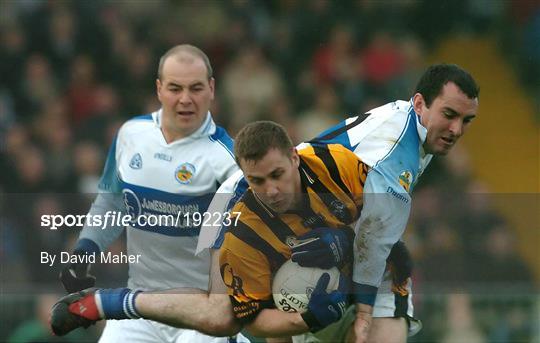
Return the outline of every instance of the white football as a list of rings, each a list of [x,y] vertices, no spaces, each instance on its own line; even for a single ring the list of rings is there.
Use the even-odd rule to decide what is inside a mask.
[[[326,269],[306,267],[302,267],[291,260],[287,260],[280,268],[274,276],[272,285],[273,297],[276,307],[280,310],[287,312],[297,312],[302,313],[306,311],[310,297],[320,277],[327,272],[330,276],[330,280],[326,291],[330,292],[337,289],[339,285],[339,279],[340,271],[335,267],[330,269]]]

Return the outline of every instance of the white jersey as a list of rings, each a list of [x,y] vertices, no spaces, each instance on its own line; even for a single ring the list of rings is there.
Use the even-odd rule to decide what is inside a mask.
[[[376,291],[382,280],[387,258],[393,244],[397,242],[403,234],[409,215],[411,204],[410,193],[433,156],[425,153],[422,146],[426,138],[427,130],[421,124],[418,116],[409,102],[399,100],[371,110],[364,115],[350,118],[331,128],[309,142],[299,144],[298,149],[306,145],[341,144],[351,150],[365,163],[370,167],[364,187],[364,206],[356,226],[356,241],[355,248],[353,280],[356,284],[367,287],[369,291]],[[226,210],[230,208],[223,194],[228,193],[230,198],[236,198],[246,190],[246,183],[241,174],[237,173],[223,184],[218,193],[219,201],[213,200],[209,211]],[[197,251],[201,252],[207,247],[219,248],[224,232],[209,226],[203,227]]]
[[[200,129],[189,136],[167,144],[161,130],[161,110],[151,114],[133,118],[123,125],[111,147],[103,175],[99,186],[101,191],[91,209],[90,214],[102,215],[107,211],[120,211],[134,219],[127,227],[127,255],[140,255],[138,261],[129,265],[128,287],[133,289],[152,290],[182,287],[193,287],[206,290],[208,286],[210,263],[209,253],[194,255],[201,224],[193,214],[204,214],[218,186],[238,169],[232,153],[232,140],[222,128],[215,125],[209,112]],[[124,228],[120,226],[109,225],[106,229],[85,226],[80,236],[80,240],[88,239],[96,243],[102,253],[118,237]]]

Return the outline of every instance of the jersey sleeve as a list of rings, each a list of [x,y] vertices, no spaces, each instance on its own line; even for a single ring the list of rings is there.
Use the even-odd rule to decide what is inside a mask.
[[[271,280],[271,270],[267,259],[263,253],[253,248],[232,234],[227,232],[224,244],[220,253],[220,267],[221,275],[225,284],[233,306],[233,312],[236,318],[243,324],[248,323],[255,319],[259,312],[264,309],[275,307],[272,299]]]
[[[99,191],[103,192],[107,192],[114,193],[120,192],[120,180],[118,175],[117,162],[117,151],[119,135],[116,135],[112,143],[108,153],[107,158],[103,172],[99,182],[98,187]]]
[[[225,220],[217,223],[213,222],[205,222],[201,227],[196,251],[196,255],[208,248],[219,249],[223,243],[225,233],[228,227],[233,222],[229,219],[232,214],[231,211],[234,206],[246,191],[248,187],[247,183],[243,177],[242,171],[238,170],[232,175],[221,185],[212,199],[207,211],[214,217],[220,217]]]
[[[79,239],[75,251],[92,252],[88,248],[87,240],[91,241],[97,245],[99,251],[104,251],[122,234],[124,227],[112,223],[112,219],[106,220],[113,212],[117,212],[116,217],[122,214],[123,207],[121,194],[111,193],[98,193],[88,213],[86,222],[79,236]],[[95,220],[99,218],[99,221]]]
[[[215,151],[213,156],[216,156],[211,161],[213,164],[213,168],[217,182],[221,184],[231,176],[239,169],[236,163],[233,152],[233,140],[224,129],[218,126],[214,135],[210,136],[210,138],[215,144]]]
[[[398,241],[404,232],[409,216],[411,204],[411,199],[409,195],[396,179],[384,174],[380,169],[376,168],[368,173],[364,189],[364,207],[355,228],[356,235],[354,249],[354,258],[353,281],[354,291],[357,302],[373,306],[378,288],[381,282],[386,265],[386,260],[394,243]]]
[[[86,221],[80,235],[74,251],[85,252],[94,252],[95,248],[101,251],[105,251],[109,245],[113,243],[122,233],[124,229],[122,226],[112,224],[112,220],[107,221],[107,212],[110,216],[114,211],[120,216],[124,209],[119,178],[117,170],[117,151],[119,135],[117,135],[111,144],[103,172],[98,186],[100,193],[98,193],[87,215]]]

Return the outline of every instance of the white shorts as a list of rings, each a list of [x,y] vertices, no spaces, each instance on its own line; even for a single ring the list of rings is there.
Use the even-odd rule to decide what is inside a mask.
[[[373,310],[373,318],[403,317],[407,320],[409,329],[408,334],[409,336],[413,336],[421,330],[422,326],[421,322],[417,319],[414,318],[414,309],[412,299],[412,282],[410,278],[407,285],[408,295],[404,296],[392,292],[392,279],[389,271],[386,271],[383,278],[383,282],[379,288]]]
[[[115,343],[122,342],[145,343],[156,343],[160,342],[175,343],[223,343],[236,342],[247,343],[251,342],[247,338],[240,334],[234,338],[209,336],[194,330],[184,329],[180,329],[153,321],[144,319],[139,319],[135,320],[107,320],[106,324],[99,341],[101,343]]]

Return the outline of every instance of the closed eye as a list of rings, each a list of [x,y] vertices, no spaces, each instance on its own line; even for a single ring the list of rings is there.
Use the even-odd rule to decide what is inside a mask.
[[[475,117],[473,116],[469,117],[465,117],[463,121],[463,122],[467,124],[473,121]]]
[[[279,170],[281,171],[278,171],[271,173],[270,177],[273,179],[277,180],[278,179],[283,175],[283,171]]]
[[[257,178],[250,178],[250,182],[256,185],[261,185],[264,181],[263,179]]]

